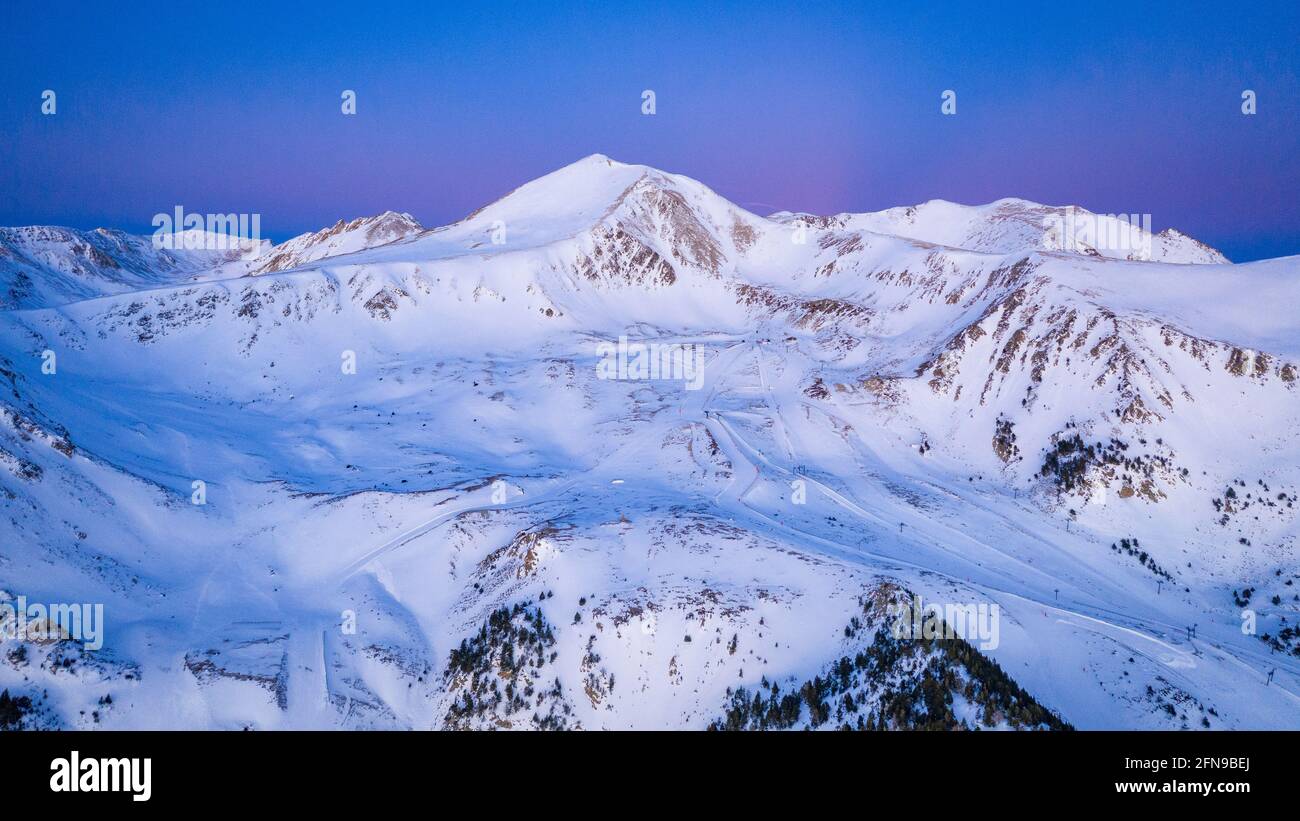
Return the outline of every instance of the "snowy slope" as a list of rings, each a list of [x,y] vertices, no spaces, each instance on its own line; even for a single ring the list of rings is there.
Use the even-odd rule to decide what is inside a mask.
[[[1174,236],[1160,263],[1057,248],[1034,227],[1036,205],[1014,203],[1024,219],[921,206],[912,224],[895,213],[814,220],[756,217],[691,179],[595,155],[530,183],[453,225],[426,231],[399,214],[334,227],[272,249],[278,262],[261,270],[213,268],[190,281],[0,314],[2,540],[0,590],[32,600],[104,602],[105,648],[81,652],[73,642],[7,642],[0,656],[0,685],[39,697],[30,726],[373,727],[749,727],[916,726],[1193,728],[1300,727],[1295,501],[1300,500],[1295,389],[1300,333],[1284,306],[1300,300],[1296,258],[1230,266]],[[935,603],[999,606],[999,642],[891,643],[881,606],[913,594]],[[601,352],[619,340],[687,345],[702,365],[697,380],[605,378]],[[942,681],[943,705],[919,698]]]

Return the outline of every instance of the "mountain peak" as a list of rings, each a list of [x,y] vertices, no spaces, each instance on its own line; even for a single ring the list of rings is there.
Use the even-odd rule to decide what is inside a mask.
[[[627,164],[621,163],[602,153],[592,153],[571,164],[572,165],[598,165],[603,164],[609,166],[623,166]]]
[[[410,214],[387,210],[380,214],[346,221],[340,219],[331,227],[297,236],[273,248],[269,258],[250,273],[257,274],[285,271],[330,257],[335,257],[384,245],[414,236],[424,231],[423,226]]]

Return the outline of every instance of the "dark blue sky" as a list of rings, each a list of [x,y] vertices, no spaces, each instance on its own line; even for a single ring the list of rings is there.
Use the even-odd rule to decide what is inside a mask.
[[[152,216],[181,204],[190,212],[260,212],[264,234],[279,239],[350,217],[391,209],[410,211],[428,226],[452,221],[529,179],[593,152],[689,174],[752,210],[863,211],[939,198],[971,203],[1012,196],[1106,212],[1151,213],[1156,229],[1173,225],[1224,250],[1234,260],[1300,253],[1300,3],[710,3],[456,3],[5,3],[0,6],[0,224],[108,225],[148,233]],[[345,118],[339,109],[342,89],[358,91],[358,114]],[[957,116],[939,114],[943,89],[958,91]],[[41,91],[57,91],[58,114],[41,115]],[[642,89],[657,92],[657,115],[640,114]],[[1258,115],[1241,114],[1241,92],[1258,93]]]

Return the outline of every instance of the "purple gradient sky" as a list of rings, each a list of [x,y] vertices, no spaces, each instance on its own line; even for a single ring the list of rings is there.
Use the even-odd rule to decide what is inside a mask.
[[[618,3],[443,6],[437,3],[303,4],[133,4],[130,9],[10,1],[0,13],[0,224],[107,225],[148,234],[152,216],[180,204],[192,212],[260,212],[263,234],[278,240],[346,218],[392,209],[411,212],[427,226],[451,222],[521,183],[595,151],[693,176],[751,210],[864,211],[940,198],[973,204],[1011,195],[1105,212],[1152,213],[1156,229],[1173,225],[1241,260],[1300,252],[1300,4],[1098,3],[712,4],[662,3],[631,10]],[[342,116],[339,95],[346,88],[358,91],[358,115]],[[940,115],[940,92],[958,91],[958,116]],[[658,114],[640,115],[641,90],[657,92]],[[41,115],[41,91],[58,92],[58,114]],[[1259,114],[1241,114],[1241,91],[1257,91]]]

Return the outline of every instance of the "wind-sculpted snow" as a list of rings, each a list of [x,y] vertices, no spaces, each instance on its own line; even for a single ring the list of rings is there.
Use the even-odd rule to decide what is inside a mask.
[[[32,284],[0,317],[0,603],[26,601],[102,603],[105,645],[90,651],[70,635],[0,634],[0,687],[9,689],[11,723],[26,727],[707,728],[863,727],[1300,728],[1296,499],[1300,494],[1296,381],[1300,279],[1294,258],[1236,265],[1171,231],[1151,239],[1159,261],[1057,243],[1043,225],[1061,210],[1010,200],[975,209],[941,203],[868,215],[758,217],[682,176],[592,156],[519,188],[454,225],[426,230],[401,213],[340,223],[239,261],[151,257],[144,238],[99,240],[25,228],[20,270]],[[888,636],[875,604],[907,594],[952,613],[997,613],[995,639]]]

